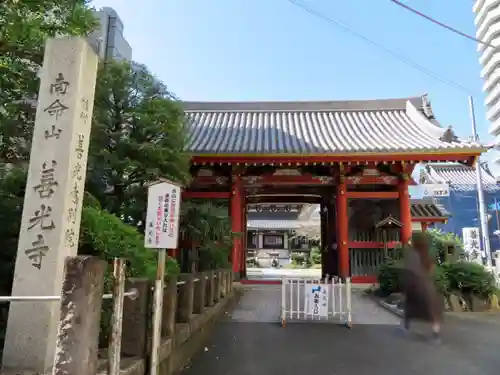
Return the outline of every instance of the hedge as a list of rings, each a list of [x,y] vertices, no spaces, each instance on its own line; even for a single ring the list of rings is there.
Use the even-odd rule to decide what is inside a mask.
[[[430,251],[430,255],[435,261],[434,277],[438,290],[444,295],[448,295],[452,293],[457,293],[463,295],[475,295],[482,299],[486,299],[492,296],[496,291],[496,283],[494,275],[483,266],[477,263],[460,260],[442,261],[447,258],[444,254],[445,249],[450,246],[454,247],[457,254],[462,252],[462,245],[456,236],[438,231],[430,231],[427,233],[418,235],[426,235],[430,237],[431,246]],[[402,261],[395,261],[391,260],[379,268],[378,279],[380,287],[379,292],[383,295],[389,295],[393,293],[398,293],[402,291],[402,284],[403,266]]]

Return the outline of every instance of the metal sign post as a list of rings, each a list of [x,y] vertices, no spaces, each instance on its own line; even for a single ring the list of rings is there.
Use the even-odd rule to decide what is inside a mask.
[[[491,253],[490,244],[488,222],[485,206],[484,193],[483,189],[482,176],[482,171],[479,159],[476,166],[477,187],[479,210],[481,227],[482,243],[482,249],[484,253],[486,260],[486,266],[491,269],[492,265]],[[473,141],[478,142],[479,140],[476,124],[475,117],[474,105],[472,96],[469,96],[469,105],[472,128]]]
[[[174,249],[178,247],[179,222],[180,212],[181,186],[169,181],[161,181],[149,186],[146,222],[145,247],[158,250],[158,258],[156,278],[154,287],[152,351],[150,365],[150,375],[157,375],[159,368],[159,350],[161,343],[161,328],[164,287],[166,249]]]

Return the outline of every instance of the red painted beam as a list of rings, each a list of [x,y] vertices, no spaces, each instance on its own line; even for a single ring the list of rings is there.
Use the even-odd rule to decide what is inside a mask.
[[[355,284],[374,284],[378,282],[377,278],[378,277],[374,275],[372,276],[352,276],[351,278],[351,282]]]
[[[468,153],[446,153],[434,154],[422,153],[392,154],[388,153],[384,154],[377,153],[362,155],[364,154],[351,154],[337,155],[333,154],[327,155],[291,155],[287,156],[273,155],[193,155],[191,159],[192,163],[205,164],[213,163],[220,164],[247,164],[266,165],[275,164],[290,165],[311,165],[314,163],[321,164],[357,162],[364,163],[372,161],[375,162],[383,162],[404,161],[417,163],[424,161],[461,161],[470,164],[472,158],[478,156],[482,153],[478,151],[472,151]]]
[[[289,176],[291,175],[272,175],[252,176],[248,176],[244,177],[245,185],[279,185],[288,184],[299,185],[304,184],[309,185],[313,184],[318,185],[323,185],[334,182],[333,178],[328,176],[320,177],[307,174],[308,175]]]
[[[398,196],[398,192],[376,192],[348,191],[346,194],[347,198],[352,199],[396,199],[400,196]]]
[[[230,192],[199,192],[187,191],[183,191],[182,194],[182,198],[185,199],[229,199],[231,195]]]
[[[345,178],[348,185],[360,185],[373,184],[392,185],[396,185],[398,182],[398,178],[394,176],[350,176]]]
[[[348,242],[348,246],[349,248],[360,249],[369,249],[380,248],[384,248],[384,243],[382,242],[377,242],[371,241],[373,242],[357,241],[350,241]],[[400,246],[400,242],[394,241],[387,243],[388,248],[395,248],[399,246]]]
[[[292,204],[297,203],[309,203],[313,204],[316,203],[320,203],[322,197],[316,196],[306,196],[302,195],[288,196],[283,196],[276,195],[272,196],[251,196],[247,197],[247,203],[267,203],[271,204],[290,203]]]

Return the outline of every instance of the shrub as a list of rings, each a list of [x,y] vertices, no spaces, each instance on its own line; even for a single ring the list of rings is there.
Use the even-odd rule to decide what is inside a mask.
[[[94,207],[84,207],[82,214],[82,223],[80,232],[79,247],[79,253],[81,254],[97,256],[104,260],[110,262],[115,258],[119,257],[127,259],[127,277],[144,277],[152,279],[155,277],[156,269],[156,251],[144,248],[144,236],[133,227],[126,224],[115,216],[101,209]],[[174,274],[178,273],[178,269],[176,261],[167,257],[166,274]]]
[[[470,295],[475,295],[483,299],[486,299],[492,296],[496,291],[496,283],[494,275],[483,266],[479,264],[471,262],[461,261],[462,262],[450,263],[444,263],[441,267],[447,281],[446,287],[449,292],[455,291],[465,296]]]
[[[442,295],[447,296],[449,295],[450,291],[450,284],[444,267],[440,266],[436,266],[434,271],[434,279],[437,289]]]
[[[322,256],[320,249],[318,247],[314,247],[311,249],[310,258],[312,265],[316,265],[321,264]]]
[[[79,254],[97,256],[109,263],[105,275],[105,291],[110,292],[112,285],[112,262],[114,258],[125,258],[127,262],[126,273],[128,277],[142,277],[154,279],[156,272],[156,251],[144,248],[144,236],[133,227],[125,223],[115,216],[99,208],[95,207],[84,207],[82,213],[82,219],[79,242]],[[100,347],[107,346],[109,334],[112,307],[111,301],[107,300],[102,302],[101,329],[99,340]],[[166,270],[167,275],[178,274],[178,267],[176,261],[167,257]]]
[[[306,259],[306,255],[303,253],[292,253],[291,257],[292,261],[292,264],[299,266],[301,266],[305,263]]]
[[[402,275],[403,267],[400,261],[389,261],[381,266],[379,270],[378,278],[379,286],[379,291],[383,296],[389,295],[393,293],[397,293],[402,291]]]

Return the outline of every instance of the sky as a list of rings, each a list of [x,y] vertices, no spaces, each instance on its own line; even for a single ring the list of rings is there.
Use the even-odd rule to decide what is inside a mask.
[[[404,63],[366,41],[345,32],[337,26],[309,13],[286,0],[95,0],[91,5],[97,8],[108,5],[117,11],[124,24],[126,38],[133,48],[133,60],[147,65],[181,100],[220,101],[283,100],[349,100],[410,97],[428,93],[436,116],[443,126],[452,125],[459,136],[467,137],[471,134],[468,95],[474,95],[478,130],[482,141],[490,141],[483,103],[482,84],[476,43],[452,33],[395,5],[388,0],[300,0],[321,14],[347,26],[352,30],[432,72],[432,75],[444,78],[466,88],[466,92],[430,76]],[[468,34],[475,35],[472,0],[406,0],[405,3]]]

